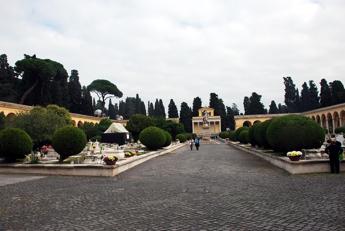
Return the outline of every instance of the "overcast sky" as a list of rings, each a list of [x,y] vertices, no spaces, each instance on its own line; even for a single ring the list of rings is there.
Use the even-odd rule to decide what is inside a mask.
[[[244,96],[248,96],[254,91],[263,96],[262,100],[267,108],[272,98],[278,103],[283,101],[284,93],[283,76],[291,76],[299,88],[304,81],[315,80],[318,86],[321,78],[345,81],[345,0],[240,0],[236,1],[206,0],[96,0],[92,1],[82,0],[40,0],[0,0],[0,53],[6,53],[12,66],[15,61],[23,58],[23,54],[35,54],[41,58],[49,58],[62,63],[68,72],[75,68],[79,71],[81,84],[88,85],[93,79],[104,78],[114,82],[124,94],[124,98],[138,93],[145,102],[162,97],[167,110],[168,101],[173,98],[178,106],[185,100],[190,106],[195,96],[201,96],[204,105],[209,105],[209,92],[216,92],[228,106],[236,102],[242,111]]]

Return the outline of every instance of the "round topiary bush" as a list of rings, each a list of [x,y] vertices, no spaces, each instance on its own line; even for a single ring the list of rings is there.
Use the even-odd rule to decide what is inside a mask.
[[[232,141],[236,141],[235,132],[236,131],[229,131],[229,139]]]
[[[255,131],[261,122],[257,122],[259,123],[254,123],[253,126],[250,127],[248,131],[248,142],[253,146],[257,145],[257,143],[254,136]]]
[[[139,135],[139,139],[141,143],[145,145],[148,149],[152,150],[156,150],[164,146],[165,142],[166,142],[166,138],[163,130],[157,127],[151,126],[150,126],[141,131]]]
[[[84,131],[78,128],[70,126],[66,126],[64,127],[56,130],[53,136],[52,143],[52,145],[54,149],[60,156],[60,162],[61,162],[66,158],[72,155],[75,155],[80,153],[84,148],[87,142],[86,133],[85,135]]]
[[[229,132],[225,131],[219,133],[219,137],[223,139],[229,138]]]
[[[247,127],[242,127],[238,128],[235,132],[235,136],[234,134],[235,141],[239,141],[239,136],[242,131],[250,129]]]
[[[240,143],[247,144],[249,141],[249,130],[243,130],[239,135],[239,139]]]
[[[303,149],[320,148],[325,138],[325,134],[323,129],[313,120],[303,116],[297,115],[288,115],[273,119],[267,130],[266,134],[268,141],[272,148],[276,151],[280,151],[284,152],[296,150],[297,151]]]
[[[178,134],[177,136],[176,134],[176,139],[177,139],[182,143],[186,142],[187,139],[185,135],[183,134]]]
[[[172,137],[169,132],[165,131],[164,132],[165,138],[165,142],[164,147],[166,147],[170,145],[172,140]]]
[[[193,134],[191,133],[183,133],[184,137],[185,135],[186,140],[189,140],[193,139]]]
[[[20,129],[16,128],[9,128],[1,130],[0,135],[0,156],[4,157],[6,162],[13,162],[17,159],[24,158],[26,154],[30,153],[33,147],[33,143],[32,140],[28,134],[24,131]]]
[[[258,124],[254,130],[253,133],[254,138],[254,142],[261,147],[268,148],[270,148],[270,145],[267,139],[266,135],[267,129],[272,121],[273,120],[267,120],[263,122]]]

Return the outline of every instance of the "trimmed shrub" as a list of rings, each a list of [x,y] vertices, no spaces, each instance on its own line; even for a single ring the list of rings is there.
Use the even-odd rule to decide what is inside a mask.
[[[186,140],[190,140],[193,139],[193,134],[191,133],[183,133],[186,139]]]
[[[229,138],[229,132],[225,131],[219,133],[219,137],[223,139]]]
[[[186,136],[184,135],[186,134],[177,134],[176,136],[176,140],[177,139],[182,143],[186,142],[187,140]]]
[[[166,142],[166,138],[163,130],[157,127],[151,126],[142,130],[139,135],[139,139],[141,143],[145,145],[148,149],[152,150],[156,150],[164,146],[165,142]]]
[[[32,140],[28,134],[24,131],[20,129],[16,128],[6,128],[8,129],[3,129],[0,133],[0,156],[4,157],[7,162],[13,162],[17,159],[24,158],[26,154],[30,153],[33,147],[33,143]]]
[[[320,148],[325,138],[325,134],[323,129],[313,120],[303,116],[297,115],[288,115],[273,119],[271,123],[267,129],[267,133],[266,133],[268,141],[272,148],[276,151],[280,151],[285,152],[295,150],[297,151],[303,149]]]
[[[154,126],[152,118],[149,117],[145,115],[140,114],[136,114],[131,116],[126,126],[126,127],[130,133],[131,132],[134,141],[136,141],[139,139],[139,135],[141,131],[150,126]]]
[[[172,137],[169,132],[163,130],[165,137],[165,142],[164,147],[166,147],[170,145],[172,140]]]
[[[249,141],[249,130],[243,130],[239,135],[239,139],[237,139],[241,142],[239,143],[247,144]]]
[[[235,141],[239,141],[239,136],[242,131],[250,129],[247,127],[242,127],[238,128],[235,132],[235,136],[234,134]]]
[[[236,131],[229,131],[229,139],[232,141],[236,141],[235,132]]]
[[[257,122],[259,123],[254,123],[253,126],[250,127],[248,131],[248,142],[251,143],[252,147],[253,146],[257,145],[257,143],[254,136],[255,131],[261,122]]]
[[[272,121],[273,120],[267,120],[263,122],[258,124],[255,128],[253,132],[254,138],[254,142],[261,147],[268,148],[270,148],[270,145],[268,141],[266,136],[267,130]]]
[[[64,127],[56,130],[56,132],[54,133],[52,141],[52,145],[54,149],[60,156],[60,162],[61,162],[66,158],[72,155],[75,155],[80,153],[84,148],[87,142],[86,133],[85,135],[84,131],[78,128],[70,126],[66,126]]]
[[[335,133],[338,134],[342,133],[345,134],[345,126],[341,127],[339,127],[335,129]]]

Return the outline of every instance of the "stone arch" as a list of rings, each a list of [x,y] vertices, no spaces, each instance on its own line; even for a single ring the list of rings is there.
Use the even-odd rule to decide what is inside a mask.
[[[77,121],[73,120],[71,121],[73,126],[75,127],[76,126],[76,122]]]
[[[321,120],[320,115],[317,115],[316,117],[316,121],[320,126],[321,124]]]
[[[79,129],[82,125],[83,127],[83,122],[82,121],[78,121],[77,126]]]
[[[262,123],[261,122],[260,120],[255,120],[257,121],[254,121],[253,125],[258,123]]]
[[[342,110],[340,113],[340,122],[341,126],[345,126],[345,110]]]
[[[8,118],[12,118],[16,115],[13,113],[9,113],[5,116]]]
[[[311,119],[315,121],[316,121],[316,120],[315,116],[312,116]]]
[[[252,125],[252,123],[251,122],[247,120],[248,121],[243,122],[243,127],[251,127]]]
[[[327,128],[326,117],[323,113],[321,116],[321,125],[325,130]]]
[[[327,115],[327,119],[328,129],[329,133],[333,133],[334,131],[333,118],[331,113],[328,113]]]
[[[338,128],[339,126],[340,128],[340,117],[338,112],[336,110],[333,114],[334,125],[334,129]]]

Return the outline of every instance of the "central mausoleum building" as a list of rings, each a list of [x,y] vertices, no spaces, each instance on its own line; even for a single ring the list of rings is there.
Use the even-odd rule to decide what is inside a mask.
[[[214,136],[218,136],[221,131],[221,117],[219,116],[215,116],[214,113],[214,109],[212,108],[207,107],[203,107],[198,110],[198,116],[192,118],[192,125],[193,133],[200,137],[203,137],[203,139],[209,139]]]

